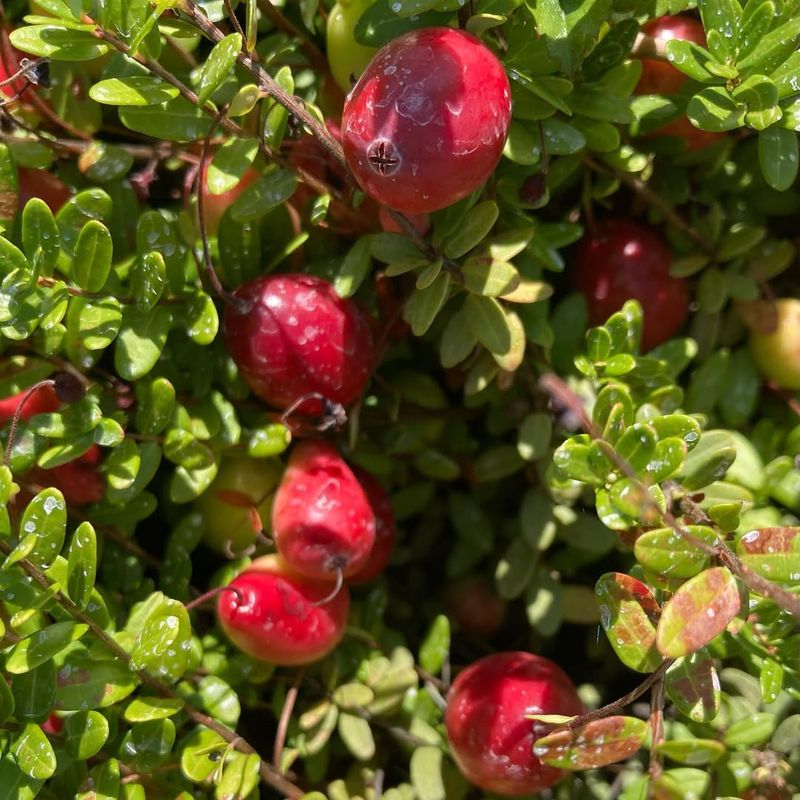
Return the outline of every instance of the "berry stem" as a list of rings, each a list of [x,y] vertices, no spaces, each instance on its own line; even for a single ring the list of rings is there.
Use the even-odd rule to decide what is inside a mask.
[[[293,682],[286,694],[279,719],[274,742],[273,751],[273,767],[278,774],[285,774],[281,767],[281,759],[283,752],[288,728],[296,702],[299,690],[301,684],[305,673],[305,669],[299,669]]]
[[[3,461],[4,466],[9,466],[11,455],[14,445],[19,422],[25,405],[29,398],[40,389],[49,386],[54,387],[56,382],[52,379],[45,379],[35,384],[27,390],[19,402],[12,419]]]
[[[342,588],[343,584],[343,573],[341,568],[337,567],[336,570],[336,581],[333,590],[323,598],[311,604],[315,607],[319,607],[327,604],[333,600],[338,595]]]

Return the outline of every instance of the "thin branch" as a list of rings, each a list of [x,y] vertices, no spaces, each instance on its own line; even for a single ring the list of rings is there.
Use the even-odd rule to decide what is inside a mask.
[[[613,702],[582,715],[577,716],[566,722],[552,728],[547,735],[559,732],[564,730],[573,731],[589,723],[614,714],[632,703],[663,678],[667,670],[673,663],[673,659],[667,659],[640,684],[621,698]]]
[[[144,669],[132,669],[130,654],[93,619],[76,605],[60,590],[52,593],[52,598],[74,619],[86,625],[112,655],[130,667],[140,680],[144,684],[162,696],[180,699],[184,703],[183,710],[196,723],[210,729],[240,752],[249,755],[258,755],[257,751],[246,741],[229,728],[201,711],[188,702],[171,687],[154,677]],[[274,770],[264,759],[260,759],[260,774],[263,781],[291,800],[298,800],[303,795],[303,791]],[[24,559],[16,563],[43,590],[52,592],[52,583],[30,560]],[[9,555],[14,548],[8,541],[0,539],[0,552]]]
[[[246,39],[246,35],[237,17],[231,4],[231,0],[224,0],[224,4],[228,18],[236,31],[242,37],[242,47],[245,48]]]
[[[273,754],[273,767],[276,772],[283,774],[281,767],[281,760],[290,721],[296,702],[305,671],[302,667],[297,673],[296,676],[285,697],[274,741]]]

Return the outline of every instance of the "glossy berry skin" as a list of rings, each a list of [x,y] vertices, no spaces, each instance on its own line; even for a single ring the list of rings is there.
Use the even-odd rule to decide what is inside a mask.
[[[346,93],[351,89],[351,75],[358,79],[376,52],[376,48],[362,45],[354,38],[354,28],[362,14],[373,4],[374,0],[339,0],[330,10],[326,25],[326,40],[327,58],[331,72],[338,86]]]
[[[545,734],[547,726],[524,718],[530,714],[556,714],[572,716],[584,712],[573,683],[553,661],[525,652],[518,651],[497,653],[481,659],[460,673],[448,694],[445,724],[454,760],[467,779],[480,788],[506,796],[522,796],[550,787],[564,776],[564,771],[542,764],[533,753],[534,741]]]
[[[257,459],[244,456],[229,456],[223,462],[216,477],[207,490],[198,498],[196,506],[203,516],[204,530],[204,542],[211,548],[222,554],[239,553],[255,542],[257,534],[264,529],[269,530],[274,493],[282,474],[281,463],[273,459]]]
[[[396,538],[396,522],[390,499],[386,491],[378,480],[367,471],[359,468],[354,468],[354,472],[367,497],[375,517],[375,540],[366,562],[362,568],[348,579],[351,584],[361,584],[374,580],[384,571],[389,562],[393,551]]]
[[[644,313],[642,349],[645,353],[673,336],[681,327],[688,313],[689,298],[685,280],[669,276],[669,270],[673,255],[666,243],[659,234],[634,222],[620,218],[610,218],[599,222],[594,233],[588,233],[577,245],[572,262],[572,279],[574,287],[587,298],[590,325],[601,325],[629,299],[636,299],[641,303]]]
[[[245,171],[237,185],[228,191],[220,194],[212,194],[207,185],[205,172],[211,159],[206,162],[206,167],[201,178],[201,190],[203,194],[203,217],[208,235],[213,236],[218,233],[220,222],[225,212],[249,186],[256,182],[261,176],[257,170],[251,167]]]
[[[99,469],[102,458],[102,450],[94,443],[84,454],[73,461],[47,470],[37,467],[28,471],[25,476],[26,481],[44,487],[54,487],[61,491],[68,505],[73,506],[84,506],[102,501],[105,491],[105,480]]]
[[[55,215],[70,198],[72,194],[68,186],[55,175],[45,170],[19,167],[18,171],[19,181],[19,210],[22,211],[29,200],[35,197],[43,200]]]
[[[676,93],[688,79],[686,75],[666,60],[654,59],[642,59],[642,74],[637,87],[637,94],[659,94],[670,95]],[[642,32],[661,42],[665,42],[674,39],[684,40],[706,47],[706,38],[702,23],[698,20],[690,17],[666,15],[650,21],[642,27]]]
[[[444,603],[448,613],[461,631],[487,638],[491,638],[504,623],[506,614],[506,602],[490,590],[483,578],[475,575],[468,575],[448,585],[443,594]]]
[[[636,89],[637,94],[661,94],[669,96],[679,92],[689,77],[667,61],[656,59],[642,59],[642,74]],[[642,32],[661,42],[677,39],[686,40],[705,47],[706,43],[705,33],[702,23],[698,20],[690,17],[666,15],[650,21],[642,27]],[[712,144],[725,134],[705,131],[695,127],[682,113],[678,118],[658,129],[657,135],[675,136],[685,141],[689,150],[697,150]]]
[[[279,557],[273,555],[257,559],[229,585],[240,592],[227,591],[220,594],[217,605],[217,615],[221,627],[237,647],[252,657],[278,665],[300,665],[317,661],[332,651],[342,638],[347,620],[350,602],[348,589],[345,585],[332,599],[320,605],[313,605],[330,595],[330,584],[298,575]]]
[[[39,388],[28,398],[21,410],[20,419],[27,420],[38,414],[56,412],[60,407],[60,403],[52,386],[48,385]],[[10,422],[13,418],[21,401],[28,391],[27,389],[14,395],[0,399],[0,425]]]
[[[795,391],[800,390],[800,300],[793,298],[785,298],[775,301],[777,328],[771,332],[752,331],[750,337],[750,349],[758,370],[765,378],[781,388]]]
[[[229,304],[224,311],[224,333],[227,346],[243,377],[257,396],[272,406],[284,411],[309,393],[318,393],[331,401],[347,406],[361,395],[370,376],[373,364],[373,343],[368,317],[351,300],[339,298],[331,284],[318,277],[299,274],[264,275],[248,282],[233,293],[242,305]],[[308,399],[295,409],[295,413],[317,416],[322,412],[322,403],[317,399]]]
[[[349,167],[365,192],[383,204],[405,213],[420,214],[444,208],[476,190],[488,179],[500,158],[510,124],[511,94],[504,68],[492,52],[475,37],[461,30],[437,27],[411,31],[396,38],[380,49],[346,99],[342,120],[342,143]]]
[[[332,444],[322,441],[304,441],[293,448],[288,465],[275,497],[273,508],[272,527],[276,548],[292,569],[311,578],[333,581],[340,569],[345,578],[354,575],[366,565],[375,540],[376,520],[369,498],[353,472]]]

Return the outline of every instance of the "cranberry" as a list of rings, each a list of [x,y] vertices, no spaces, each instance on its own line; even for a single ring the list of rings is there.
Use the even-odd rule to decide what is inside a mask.
[[[449,613],[459,629],[465,632],[488,638],[494,635],[504,622],[506,614],[506,602],[490,590],[483,578],[472,575],[463,577],[447,586],[444,592],[444,603]]]
[[[373,364],[373,343],[368,317],[352,301],[338,297],[331,284],[320,278],[299,274],[258,276],[241,287],[233,294],[240,304],[228,304],[224,314],[224,332],[227,346],[243,377],[258,396],[274,407],[285,410],[309,394],[316,393],[335,403],[347,406],[360,396],[369,378]],[[311,416],[322,414],[323,406],[319,399],[307,399],[294,411]]]
[[[292,568],[303,575],[322,580],[333,580],[339,571],[346,577],[356,574],[366,565],[375,541],[376,519],[368,497],[355,475],[331,443],[320,441],[305,441],[294,447],[287,467],[274,499],[272,519],[273,534],[278,551]]]
[[[793,298],[783,298],[775,301],[776,328],[771,331],[752,330],[750,337],[750,347],[753,358],[761,374],[780,388],[791,390],[800,390],[800,300]]]
[[[38,414],[55,412],[59,409],[60,403],[51,385],[45,385],[37,389],[28,399],[22,409],[20,419],[27,420]],[[13,418],[22,399],[28,391],[27,389],[14,395],[0,399],[0,425],[7,423]]]
[[[563,777],[563,771],[541,763],[533,753],[534,741],[546,733],[546,725],[525,718],[531,714],[557,714],[571,716],[583,713],[583,706],[572,683],[565,673],[553,661],[525,652],[502,652],[482,658],[459,674],[448,695],[445,724],[454,759],[465,776],[475,785],[485,790],[509,796],[519,796],[537,792],[553,785]]]
[[[658,59],[642,59],[642,74],[636,89],[637,94],[655,94],[672,95],[678,92],[689,78],[667,61]],[[642,27],[642,31],[660,42],[665,42],[672,39],[686,40],[702,46],[706,45],[705,31],[700,21],[689,17],[668,15],[650,21]],[[689,150],[697,150],[707,146],[722,137],[722,133],[705,131],[695,127],[685,116],[681,116],[658,129],[657,134],[674,136],[685,140]]]
[[[637,94],[659,94],[670,95],[676,93],[687,80],[687,76],[666,60],[644,58],[642,62],[642,74],[637,87]],[[666,15],[649,21],[642,28],[642,32],[663,43],[673,39],[685,40],[705,47],[706,43],[705,31],[700,21],[690,17]]]
[[[599,223],[595,232],[587,235],[578,243],[574,256],[572,278],[573,284],[587,299],[590,323],[594,325],[602,324],[629,299],[636,299],[641,303],[644,313],[642,349],[648,351],[671,337],[679,330],[687,315],[689,302],[685,280],[670,276],[669,269],[673,256],[665,241],[657,233],[634,222],[620,218],[609,218]]]
[[[231,640],[244,652],[253,657],[279,665],[299,665],[319,660],[330,652],[342,638],[347,620],[350,602],[348,589],[345,585],[334,597],[319,605],[330,593],[330,584],[313,580],[294,573],[279,556],[266,556],[255,561],[229,585],[234,591],[221,592],[216,609],[220,625]]]
[[[375,579],[384,571],[391,557],[396,537],[396,526],[394,514],[388,494],[378,480],[365,470],[356,468],[354,472],[366,495],[375,517],[375,540],[366,562],[360,570],[349,578],[349,582],[353,584],[365,583]]]
[[[510,122],[511,104],[509,83],[502,65],[491,51],[472,34],[449,28],[427,28],[403,34],[380,49],[346,99],[342,122],[342,142],[349,167],[365,192],[386,206],[413,215],[444,208],[476,190],[489,178],[501,155]]]
[[[102,500],[105,490],[105,481],[98,468],[102,459],[102,450],[94,443],[86,453],[73,461],[47,470],[37,470],[36,477],[40,484],[54,487],[60,490],[69,505],[80,506],[96,503]]]
[[[29,200],[35,197],[43,200],[55,215],[70,198],[72,193],[68,186],[55,175],[45,170],[18,167],[19,183],[19,210],[23,209]]]

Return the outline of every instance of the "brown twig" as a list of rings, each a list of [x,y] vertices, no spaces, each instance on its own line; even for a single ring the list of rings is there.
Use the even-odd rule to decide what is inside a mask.
[[[274,741],[273,754],[273,768],[279,774],[283,774],[281,767],[281,760],[283,752],[289,724],[296,702],[299,690],[305,671],[304,669],[299,669],[292,684],[286,694],[280,716]]]
[[[614,714],[632,703],[662,679],[673,660],[667,659],[639,685],[622,697],[615,701],[585,714],[577,716],[566,722],[553,727],[546,735],[556,733],[564,730],[573,731],[589,723]]]

